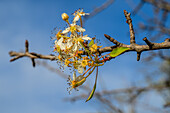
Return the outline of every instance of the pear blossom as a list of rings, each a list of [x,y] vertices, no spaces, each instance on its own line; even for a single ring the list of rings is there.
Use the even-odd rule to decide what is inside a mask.
[[[61,50],[65,50],[66,46],[65,42],[64,44],[63,41],[63,37],[62,37],[57,41],[56,39],[55,44],[56,47],[59,46]]]
[[[75,16],[73,20],[74,23],[78,21],[79,20],[81,16],[89,15],[89,13],[87,13],[83,12],[83,9],[80,9],[76,11],[73,15]]]
[[[62,31],[63,34],[65,34],[69,32],[73,33],[76,32],[85,32],[85,29],[80,26],[79,26],[75,24],[70,24],[70,27],[69,27]]]

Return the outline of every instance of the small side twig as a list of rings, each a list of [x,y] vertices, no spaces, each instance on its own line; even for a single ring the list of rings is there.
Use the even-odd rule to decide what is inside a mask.
[[[142,41],[145,41],[147,45],[148,45],[151,50],[153,48],[151,47],[155,44],[151,43],[146,37],[142,39],[144,40]]]
[[[116,40],[108,35],[106,34],[103,35],[110,41],[115,44],[117,45],[115,46],[118,46],[122,44]]]
[[[28,53],[29,51],[29,43],[27,39],[25,42],[25,53]],[[36,64],[34,58],[31,58],[33,68],[34,67],[35,67]]]
[[[143,1],[153,5],[163,10],[165,10],[169,12],[170,10],[170,4],[168,2],[160,0],[161,1],[157,0],[143,0]]]
[[[35,67],[36,64],[34,58],[31,58],[33,68],[34,67]]]
[[[109,7],[112,3],[114,3],[115,0],[108,0],[100,6],[95,8],[90,14],[91,15],[87,15],[86,14],[85,19],[88,19],[96,15],[101,12],[105,9]]]
[[[25,52],[29,52],[29,43],[27,39],[25,42]]]
[[[140,60],[141,52],[137,52],[137,61],[139,61]]]
[[[136,43],[135,40],[135,35],[133,27],[132,20],[130,16],[132,14],[128,13],[125,9],[124,11],[124,14],[126,18],[126,23],[128,23],[130,32],[130,42],[131,44],[135,44]]]

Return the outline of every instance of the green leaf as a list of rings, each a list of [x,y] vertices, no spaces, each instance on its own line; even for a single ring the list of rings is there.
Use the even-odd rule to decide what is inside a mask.
[[[98,72],[98,68],[97,66],[96,76],[95,83],[91,92],[87,100],[86,101],[86,102],[90,100],[93,96],[96,88],[97,80]]]
[[[112,52],[110,52],[110,56],[113,57],[115,57],[126,51],[130,49],[131,48],[123,47],[119,47],[117,48],[112,50]]]
[[[87,100],[86,101],[86,102],[90,100],[93,96],[96,88],[96,84],[95,82],[93,89],[90,94]]]
[[[91,40],[89,44],[88,45],[89,47],[93,45],[94,44],[94,40]]]

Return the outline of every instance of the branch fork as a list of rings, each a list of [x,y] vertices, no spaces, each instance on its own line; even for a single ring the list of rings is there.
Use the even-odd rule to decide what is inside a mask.
[[[9,54],[11,57],[15,57],[11,59],[10,62],[12,62],[20,58],[25,57],[29,57],[31,59],[33,67],[35,67],[35,59],[43,59],[56,60],[56,57],[53,55],[43,55],[32,52],[29,52],[29,43],[27,39],[25,42],[25,52],[20,52],[10,51]]]

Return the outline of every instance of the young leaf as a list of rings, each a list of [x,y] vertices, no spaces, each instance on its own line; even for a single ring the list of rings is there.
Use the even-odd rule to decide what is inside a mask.
[[[95,85],[94,83],[93,89],[90,94],[87,100],[86,101],[86,102],[90,100],[93,96],[96,88],[97,80],[98,72],[98,68],[97,66],[96,74]]]
[[[89,44],[88,45],[89,47],[93,45],[94,44],[94,40],[91,40]]]
[[[117,48],[112,50],[112,52],[110,52],[110,56],[113,57],[115,57],[126,51],[130,49],[131,48],[123,47],[119,47]]]

